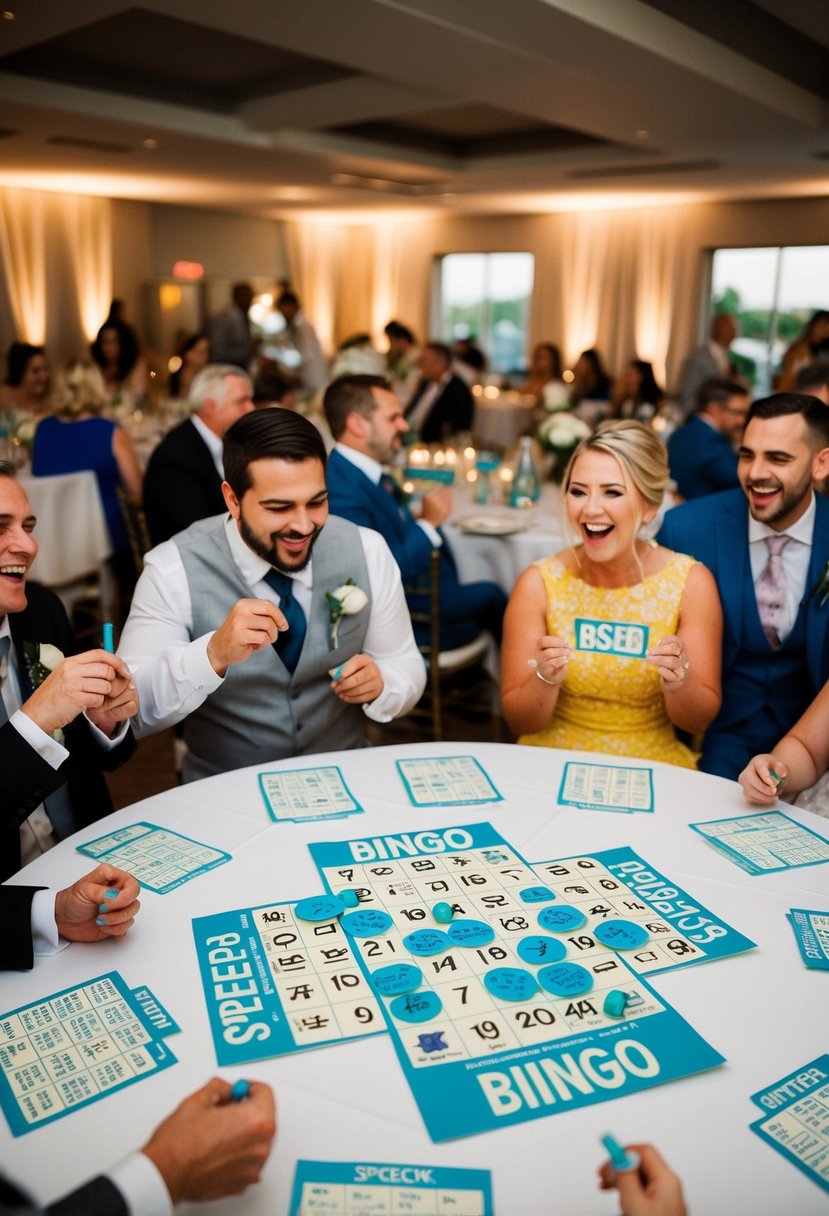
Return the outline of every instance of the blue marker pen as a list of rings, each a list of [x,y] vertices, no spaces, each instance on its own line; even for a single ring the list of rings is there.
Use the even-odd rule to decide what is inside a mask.
[[[239,1102],[249,1097],[250,1091],[250,1083],[244,1079],[239,1079],[232,1085],[231,1094],[231,1102]]]
[[[102,627],[103,637],[103,649],[109,653],[115,653],[114,636],[114,628],[112,622],[105,622]]]
[[[625,1172],[638,1169],[640,1164],[640,1159],[637,1153],[633,1152],[628,1153],[625,1149],[609,1132],[601,1138],[601,1142],[607,1152],[614,1170],[618,1172]]]
[[[343,662],[335,669],[330,673],[332,678],[335,682],[339,680],[342,675],[345,664],[345,662]]]

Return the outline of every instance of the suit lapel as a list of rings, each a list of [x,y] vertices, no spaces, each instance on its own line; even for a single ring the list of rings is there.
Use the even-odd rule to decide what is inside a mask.
[[[726,513],[730,518],[723,521],[723,526],[716,530],[716,544],[718,556],[718,569],[724,573],[718,580],[724,618],[732,627],[737,647],[741,645],[744,599],[746,595],[754,596],[753,583],[750,572],[748,542],[748,508],[744,495],[740,491],[740,500],[726,506]]]

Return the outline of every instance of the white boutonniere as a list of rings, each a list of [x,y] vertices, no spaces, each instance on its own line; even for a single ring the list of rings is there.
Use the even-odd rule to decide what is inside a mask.
[[[826,603],[829,598],[829,560],[827,560],[812,592],[813,597],[819,597],[819,601],[818,606],[822,608]]]
[[[364,609],[369,602],[367,594],[357,586],[353,579],[348,579],[345,583],[325,595],[328,601],[331,626],[331,649],[337,649],[339,626],[342,617],[355,615]]]
[[[28,673],[33,689],[36,690],[52,672],[63,662],[65,657],[59,648],[51,644],[24,642],[23,646],[24,656]]]

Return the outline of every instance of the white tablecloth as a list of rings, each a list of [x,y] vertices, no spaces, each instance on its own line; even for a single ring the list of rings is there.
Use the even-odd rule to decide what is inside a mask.
[[[112,552],[112,544],[103,510],[96,477],[91,470],[49,477],[20,476],[19,481],[27,495],[37,518],[36,534],[40,550],[32,568],[32,579],[50,586],[59,586],[72,582],[98,570],[101,564]]]
[[[534,561],[559,551],[568,544],[560,488],[552,483],[545,483],[540,501],[534,506],[525,510],[491,504],[483,507],[475,505],[462,486],[456,492],[456,508],[452,516],[442,527],[453,554],[461,582],[484,580],[495,581],[509,596],[520,573]],[[458,526],[464,519],[484,516],[514,524],[517,530],[510,535],[499,536],[471,534]],[[492,477],[493,486],[500,482],[497,474]]]
[[[555,801],[564,763],[579,754],[502,745],[453,742],[305,757],[268,768],[337,763],[365,814],[308,825],[270,823],[258,792],[256,769],[241,770],[150,798],[79,834],[85,840],[140,819],[168,826],[231,852],[235,860],[163,897],[145,893],[139,921],[124,942],[70,947],[52,959],[39,959],[33,972],[3,975],[3,1011],[115,968],[130,986],[148,983],[183,1029],[169,1043],[180,1062],[171,1069],[14,1141],[0,1119],[0,1160],[41,1198],[50,1199],[141,1143],[174,1103],[217,1070],[190,927],[191,917],[318,893],[322,888],[306,846],[309,841],[344,839],[487,820],[530,861],[627,845],[759,946],[751,953],[654,977],[652,985],[726,1058],[726,1064],[707,1073],[633,1095],[446,1144],[431,1144],[387,1038],[375,1038],[264,1062],[245,1071],[276,1086],[281,1130],[261,1185],[242,1197],[186,1210],[241,1216],[282,1216],[287,1210],[296,1159],[393,1162],[491,1169],[498,1216],[607,1216],[618,1211],[617,1199],[597,1191],[595,1171],[604,1156],[597,1138],[610,1128],[622,1141],[653,1140],[683,1176],[690,1209],[701,1216],[817,1216],[826,1212],[826,1194],[748,1130],[759,1114],[749,1096],[828,1050],[827,975],[804,969],[785,915],[789,907],[829,908],[829,864],[750,878],[686,827],[689,822],[748,813],[737,784],[655,763],[655,813],[626,815],[561,808]],[[475,753],[504,797],[498,804],[452,809],[414,809],[393,765],[398,756]],[[67,841],[23,871],[16,880],[64,885],[92,867]],[[825,837],[828,823],[801,810],[787,812]]]
[[[491,398],[476,394],[473,433],[477,447],[504,450],[515,444],[519,438],[530,430],[535,406],[535,399],[522,396],[513,391],[499,393],[497,397]]]

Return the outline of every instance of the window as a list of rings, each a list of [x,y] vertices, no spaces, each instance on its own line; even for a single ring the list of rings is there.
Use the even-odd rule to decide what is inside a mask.
[[[740,371],[752,382],[754,395],[761,396],[771,391],[773,378],[789,345],[796,340],[815,311],[829,308],[829,246],[718,249],[713,256],[710,316],[719,311],[734,312],[741,322],[741,333],[731,347]]]
[[[458,339],[471,338],[484,349],[490,372],[507,374],[525,366],[530,299],[533,283],[534,257],[529,253],[447,254],[438,260],[437,316],[440,338],[450,343]]]

